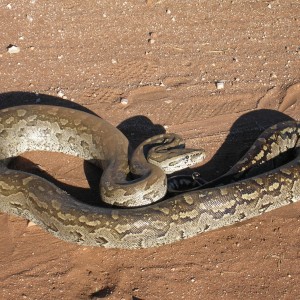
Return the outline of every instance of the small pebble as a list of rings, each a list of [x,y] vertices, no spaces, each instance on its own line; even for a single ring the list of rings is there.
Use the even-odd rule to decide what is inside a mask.
[[[6,5],[6,9],[7,8],[11,10],[12,9],[12,5],[10,3]]]
[[[149,37],[150,35],[151,39],[156,39],[158,36],[156,32],[149,32]]]
[[[169,9],[167,9],[166,12],[166,14],[171,14],[171,10]]]
[[[219,89],[217,90],[224,89],[225,82],[223,81],[217,81],[216,84],[216,88]]]
[[[113,59],[111,60],[112,64],[117,64],[117,60],[115,59]]]
[[[64,96],[64,95],[63,91],[59,90],[57,93],[57,96],[61,98],[65,97]]]
[[[33,20],[33,17],[29,15],[26,15],[27,20],[30,22],[34,21]]]
[[[20,51],[20,47],[13,45],[9,45],[7,48],[8,53],[13,54],[19,53]]]
[[[36,224],[34,222],[30,221],[28,221],[27,226],[28,227],[36,226]]]
[[[150,39],[149,37],[148,42],[148,43],[153,44],[155,43],[155,39],[157,38],[157,33],[153,32],[149,32]]]
[[[120,102],[122,105],[127,105],[128,103],[128,99],[126,98],[122,98],[121,97]]]

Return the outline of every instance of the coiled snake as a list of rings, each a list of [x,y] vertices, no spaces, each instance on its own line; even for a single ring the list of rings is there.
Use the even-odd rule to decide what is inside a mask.
[[[0,211],[24,217],[31,220],[56,236],[64,240],[84,245],[118,248],[145,248],[163,245],[194,236],[200,233],[225,226],[248,219],[274,209],[300,200],[300,123],[293,121],[280,123],[264,131],[243,158],[238,162],[222,177],[197,189],[188,191],[160,201],[166,193],[166,172],[173,172],[177,166],[190,165],[203,159],[204,155],[202,151],[183,149],[168,150],[168,144],[182,147],[182,143],[176,135],[162,135],[146,140],[133,154],[130,166],[128,162],[128,141],[120,131],[96,116],[79,111],[55,106],[29,105],[0,110],[0,158],[2,163],[0,167]],[[54,151],[78,156],[94,163],[103,169],[100,185],[102,199],[119,206],[130,206],[143,205],[142,207],[126,208],[109,206],[101,207],[81,203],[48,181],[32,174],[7,168],[8,159],[32,150]],[[144,153],[150,145],[155,146],[149,152],[151,163],[146,162]],[[166,162],[165,172],[154,164],[162,165]],[[166,158],[161,162],[158,154]]]

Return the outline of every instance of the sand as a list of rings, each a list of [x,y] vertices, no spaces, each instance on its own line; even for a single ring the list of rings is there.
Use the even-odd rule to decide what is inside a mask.
[[[203,148],[208,152],[206,161],[197,169],[205,179],[209,180],[222,174],[240,158],[263,129],[278,122],[289,119],[300,119],[300,43],[299,39],[300,5],[298,1],[224,1],[123,1],[35,0],[27,1],[0,1],[0,25],[1,31],[0,54],[0,108],[29,103],[50,103],[73,107],[83,107],[99,115],[124,132],[134,147],[149,136],[164,132],[175,132],[183,137],[188,147]],[[117,250],[79,246],[61,241],[21,218],[0,214],[0,299],[225,299],[297,299],[300,294],[300,249],[299,236],[300,204],[294,204],[242,223],[159,248],[139,250]],[[84,173],[88,169],[94,176],[90,183],[94,188],[99,180],[98,171],[78,159],[58,154],[29,153],[16,160],[15,167],[44,176],[54,182],[61,181],[61,186],[79,199],[97,201],[95,191],[90,189]]]

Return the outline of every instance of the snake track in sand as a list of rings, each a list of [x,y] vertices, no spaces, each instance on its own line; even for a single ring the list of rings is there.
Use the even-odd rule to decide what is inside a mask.
[[[134,198],[140,200],[147,199],[146,203],[159,200],[166,193],[166,176],[160,168],[147,162],[143,156],[143,148],[148,142],[158,144],[167,140],[174,140],[174,135],[162,135],[153,138],[137,149],[132,160],[132,166],[128,166],[128,141],[119,130],[96,116],[75,110],[60,107],[37,105],[29,105],[0,110],[0,158],[2,162],[0,169],[0,211],[24,217],[31,220],[56,236],[64,240],[85,245],[115,248],[145,248],[163,245],[184,239],[210,230],[219,228],[257,216],[263,213],[300,200],[300,124],[295,121],[280,123],[264,131],[243,158],[232,167],[229,172],[220,178],[218,184],[180,194],[146,206],[130,208],[101,207],[91,206],[78,201],[48,181],[35,175],[6,168],[9,159],[25,152],[36,150],[60,152],[77,156],[94,163],[103,169],[100,185],[101,194],[114,202],[121,198],[125,207]],[[127,180],[129,169],[137,176],[131,182]]]

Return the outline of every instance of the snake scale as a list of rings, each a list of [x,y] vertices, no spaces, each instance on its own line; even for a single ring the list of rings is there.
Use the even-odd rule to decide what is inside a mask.
[[[60,239],[84,245],[112,248],[147,248],[167,244],[194,236],[207,231],[219,228],[257,216],[263,213],[300,200],[300,123],[293,121],[280,123],[264,131],[245,155],[223,176],[213,184],[209,183],[198,189],[176,194],[161,200],[166,192],[166,172],[154,164],[158,159],[154,158],[152,163],[147,162],[144,156],[144,150],[150,144],[158,149],[157,153],[163,152],[159,145],[176,141],[176,136],[168,134],[149,139],[136,149],[128,165],[128,141],[121,132],[97,116],[76,110],[61,107],[38,105],[27,105],[0,110],[0,211],[29,219]],[[48,181],[30,173],[9,169],[7,166],[10,159],[25,152],[35,150],[61,152],[77,156],[96,164],[103,169],[100,185],[101,196],[113,202],[122,199],[121,207],[131,203],[131,198],[138,199],[133,206],[146,198],[145,206],[128,208],[109,206],[93,206],[80,202]],[[194,156],[203,159],[204,153],[187,150],[179,159],[179,163],[192,163]],[[177,164],[175,156],[168,161],[170,166]]]

